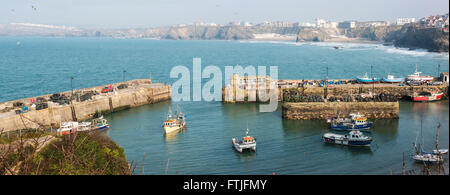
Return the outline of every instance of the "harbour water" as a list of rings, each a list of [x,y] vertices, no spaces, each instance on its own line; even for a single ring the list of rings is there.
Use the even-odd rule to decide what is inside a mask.
[[[429,150],[433,149],[437,123],[440,123],[440,148],[448,148],[449,116],[448,101],[428,103],[400,102],[400,120],[376,120],[371,135],[375,140],[370,149],[331,145],[320,142],[321,135],[328,131],[325,121],[294,121],[282,119],[280,109],[271,113],[258,113],[258,104],[223,104],[219,102],[172,102],[168,101],[113,113],[106,116],[111,126],[107,134],[124,148],[128,160],[140,163],[145,155],[144,174],[336,174],[389,174],[402,172],[402,153],[405,152],[407,170],[421,168],[408,157],[412,152],[412,144],[419,133],[422,119],[425,148]],[[238,65],[279,66],[279,79],[319,79],[324,77],[328,65],[330,78],[352,78],[370,71],[370,65],[374,66],[375,76],[384,76],[390,73],[399,76],[414,73],[416,63],[424,74],[437,75],[437,64],[441,65],[440,72],[449,71],[449,54],[438,54],[421,51],[412,51],[379,45],[357,44],[342,44],[343,49],[335,50],[332,44],[303,44],[268,42],[224,41],[182,41],[126,39],[0,37],[0,102],[70,90],[70,77],[74,76],[73,87],[77,89],[122,81],[122,70],[126,70],[125,79],[147,78],[150,72],[154,82],[172,83],[178,79],[169,79],[170,68],[177,65],[192,67],[192,57],[201,57],[203,66],[214,65],[221,67]],[[164,136],[162,126],[169,106],[175,107],[177,103],[188,115],[187,129],[173,136]],[[231,148],[231,137],[244,136],[247,120],[251,135],[258,139],[257,153],[239,154]]]

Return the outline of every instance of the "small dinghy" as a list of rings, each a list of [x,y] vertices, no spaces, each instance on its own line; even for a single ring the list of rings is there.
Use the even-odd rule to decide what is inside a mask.
[[[245,149],[246,150],[256,151],[256,139],[251,136],[248,135],[248,128],[247,126],[246,132],[246,136],[241,139],[243,140],[241,140],[238,138],[232,138],[232,146],[238,151],[242,153]]]
[[[371,143],[373,139],[371,137],[365,136],[362,132],[356,130],[352,131],[347,135],[343,135],[332,133],[326,133],[322,136],[322,140],[326,143],[337,144],[355,146],[370,146]]]

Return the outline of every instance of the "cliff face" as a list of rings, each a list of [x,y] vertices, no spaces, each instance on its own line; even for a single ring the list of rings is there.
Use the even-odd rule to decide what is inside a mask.
[[[374,41],[385,41],[387,37],[392,37],[393,32],[394,32],[401,29],[401,27],[399,26],[382,26],[376,27],[370,26],[372,27],[359,27],[352,29],[345,30],[345,31],[344,35],[348,37],[355,38],[363,38]]]
[[[415,26],[411,26],[404,26],[401,30],[396,32],[397,34],[392,38],[395,46],[400,47],[406,47],[412,49],[416,49],[420,48],[425,49],[432,52],[449,52],[449,33],[437,28],[424,28]]]
[[[337,29],[333,30],[329,29],[307,29],[299,30],[297,38],[297,42],[308,41],[326,41],[331,39],[336,36],[343,36],[349,38],[358,38],[373,41],[380,41],[392,43],[397,47],[403,47],[413,49],[426,49],[432,52],[449,52],[449,33],[437,28],[429,28],[416,25],[404,25],[402,26],[395,26],[359,27],[351,29]]]
[[[342,29],[332,28],[319,28],[321,29],[313,28],[305,28],[299,30],[297,38],[297,42],[308,42],[312,41],[317,42],[325,41],[333,37],[334,36],[338,36],[342,35]]]
[[[241,40],[250,39],[254,38],[254,34],[274,33],[282,35],[286,35],[290,34],[294,35],[298,33],[299,27],[280,27],[258,26],[248,26],[250,27],[242,26],[224,26],[220,27],[210,26],[187,26],[183,27],[173,27],[169,29],[166,35],[161,37],[165,39],[184,40],[198,39],[207,40],[217,39],[222,40]]]

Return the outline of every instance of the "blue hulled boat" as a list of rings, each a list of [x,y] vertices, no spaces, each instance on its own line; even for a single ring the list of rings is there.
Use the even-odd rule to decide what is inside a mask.
[[[387,83],[399,83],[404,82],[405,78],[396,78],[392,75],[388,75],[387,78],[383,78],[382,81],[382,82]]]
[[[329,117],[327,122],[331,124],[330,125],[331,129],[336,130],[368,130],[373,124],[372,122],[368,121],[366,117],[364,115],[351,113],[353,114],[350,114],[350,118]]]
[[[360,77],[357,77],[356,81],[359,83],[376,83],[380,81],[380,78],[369,78],[366,72],[365,75]]]
[[[106,130],[110,128],[110,126],[111,125],[107,124],[107,120],[103,118],[103,116],[101,116],[101,117],[97,118],[92,121],[92,126],[93,124],[92,130],[97,131]]]
[[[370,137],[364,135],[359,131],[355,130],[350,132],[349,135],[343,135],[331,133],[326,133],[322,136],[322,140],[326,143],[337,144],[355,146],[370,146],[371,143],[373,139]]]

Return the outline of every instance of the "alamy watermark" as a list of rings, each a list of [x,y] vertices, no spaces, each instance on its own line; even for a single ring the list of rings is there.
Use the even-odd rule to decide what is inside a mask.
[[[178,78],[178,80],[172,84],[172,101],[225,101],[232,102],[247,101],[252,102],[257,101],[266,103],[259,105],[260,112],[272,112],[276,110],[278,105],[278,87],[277,83],[278,77],[278,66],[269,66],[270,75],[267,75],[266,66],[257,66],[259,67],[249,66],[243,67],[238,65],[234,66],[225,66],[225,74],[223,74],[221,68],[213,65],[209,65],[202,69],[201,58],[193,58],[192,75],[191,79],[191,70],[185,66],[176,66],[171,69],[170,78]],[[223,83],[224,78],[230,78],[227,82],[224,88]],[[202,79],[210,79],[205,83],[202,85]]]

